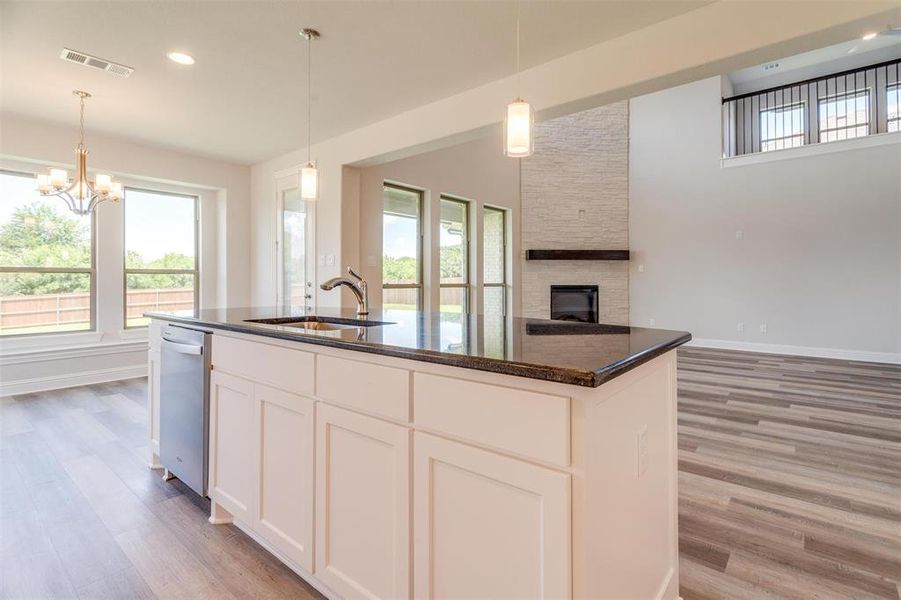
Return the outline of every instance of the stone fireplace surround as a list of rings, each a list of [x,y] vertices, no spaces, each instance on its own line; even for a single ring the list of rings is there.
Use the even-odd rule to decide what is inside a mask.
[[[628,102],[624,101],[535,124],[535,154],[521,161],[521,207],[522,313],[524,317],[546,318],[550,316],[550,286],[588,284],[599,286],[599,322],[626,325],[629,319],[629,262],[624,260],[524,260],[526,250],[537,248],[578,250],[599,249],[628,250]]]

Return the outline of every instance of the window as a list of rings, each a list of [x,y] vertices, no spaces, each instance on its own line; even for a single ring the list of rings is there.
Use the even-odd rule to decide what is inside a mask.
[[[95,288],[94,225],[92,216],[79,216],[69,211],[61,198],[43,197],[35,191],[34,174],[0,171],[0,336],[89,330],[94,328],[94,292]]]
[[[819,142],[828,142],[866,136],[869,132],[869,90],[858,90],[820,99],[818,103],[819,127]]]
[[[440,201],[439,248],[440,278],[440,311],[464,314],[469,312],[469,235],[468,202],[446,197],[442,197]]]
[[[404,310],[419,310],[421,303],[422,277],[422,238],[421,234],[422,192],[392,184],[385,184],[383,188],[383,308],[387,310],[395,309]]]
[[[483,310],[484,350],[487,357],[504,358],[506,347],[506,231],[506,212],[500,209],[485,207],[483,222]]]
[[[804,107],[802,103],[795,104],[762,110],[759,115],[760,129],[760,148],[762,152],[800,146],[804,144]]]
[[[172,311],[197,309],[198,303],[198,271],[197,250],[198,198],[194,196],[127,188],[124,200],[125,260],[125,327],[145,327],[150,320],[143,317],[144,312],[156,310]]]
[[[901,131],[901,84],[897,83],[888,87],[886,104],[887,108],[887,131],[892,132]]]
[[[898,76],[901,60],[894,59],[888,61],[766,89],[739,94],[722,100],[723,158],[859,138],[874,134],[901,131],[901,84]]]

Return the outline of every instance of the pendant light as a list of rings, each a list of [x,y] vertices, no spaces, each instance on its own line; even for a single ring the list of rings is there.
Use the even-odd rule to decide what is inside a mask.
[[[311,116],[311,54],[312,42],[320,38],[320,34],[316,29],[305,28],[300,31],[300,36],[307,40],[307,81],[308,101],[307,105],[308,111],[307,117],[308,149],[308,160],[305,166],[301,170],[301,198],[310,200],[318,198],[318,169],[311,158],[311,129],[312,125]]]
[[[57,196],[63,199],[72,212],[79,215],[88,215],[101,203],[105,201],[119,202],[123,195],[123,187],[121,183],[112,181],[111,175],[97,174],[94,181],[88,180],[87,167],[88,150],[84,143],[84,111],[85,99],[91,97],[90,93],[79,90],[71,92],[80,100],[80,141],[76,148],[76,172],[74,180],[70,183],[67,172],[62,169],[49,169],[49,174],[39,174],[36,178],[37,189],[42,196]]]
[[[526,157],[531,155],[533,151],[533,130],[534,118],[532,106],[520,97],[516,97],[507,107],[506,115],[504,123],[504,155],[511,157]],[[520,5],[518,1],[516,20],[516,65],[515,72],[518,76],[520,69]],[[516,83],[519,84],[519,76]]]

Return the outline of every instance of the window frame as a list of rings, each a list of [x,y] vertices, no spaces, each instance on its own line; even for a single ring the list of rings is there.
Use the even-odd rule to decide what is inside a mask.
[[[439,295],[438,299],[440,312],[441,300],[440,292],[442,288],[455,289],[464,289],[464,301],[463,314],[468,316],[471,312],[471,284],[472,280],[470,259],[471,255],[471,230],[472,232],[470,213],[471,201],[448,194],[440,194],[439,199],[439,238],[441,223],[441,203],[445,201],[462,205],[465,217],[465,239],[463,261],[465,268],[465,283],[442,283],[440,274],[441,254],[440,238],[438,243],[439,287]]]
[[[861,88],[839,92],[817,98],[816,112],[817,118],[817,137],[818,143],[828,143],[871,136],[872,117],[870,104],[872,99],[871,87],[866,86]],[[859,96],[864,96],[867,116],[867,121],[863,123],[858,123],[855,118],[855,124],[832,128],[823,128],[823,120],[822,107],[824,103],[835,102],[842,100],[847,104],[849,99],[854,99],[855,106]],[[861,127],[867,128],[865,134],[831,140],[824,140],[824,136],[834,132],[856,130]],[[828,110],[825,116],[828,122]]]
[[[417,310],[422,311],[424,300],[424,285],[423,281],[424,269],[423,227],[425,198],[424,190],[391,181],[385,180],[382,184],[382,228],[384,228],[385,209],[384,204],[384,195],[385,187],[416,194],[418,205],[416,224],[417,255],[416,284],[388,284],[384,282],[384,239],[382,239],[382,248],[381,252],[382,262],[382,289],[417,289]]]
[[[134,186],[126,186],[122,201],[122,254],[123,262],[122,295],[123,320],[122,325],[124,330],[135,330],[146,329],[149,325],[128,325],[128,276],[132,274],[164,275],[169,274],[191,274],[193,278],[193,306],[195,313],[199,310],[200,300],[200,195],[183,193]],[[194,269],[145,269],[129,268],[126,261],[128,249],[126,236],[127,204],[128,190],[171,196],[175,196],[192,199],[194,211],[193,221],[194,233]]]
[[[0,339],[23,338],[29,338],[41,336],[72,335],[97,332],[97,211],[92,211],[90,218],[90,254],[91,258],[89,267],[71,268],[36,267],[9,267],[0,265],[0,274],[15,273],[60,274],[87,274],[89,278],[89,327],[85,329],[56,331],[28,332],[0,335]],[[37,173],[0,168],[0,175],[11,175],[35,180]],[[53,196],[47,196],[52,200]]]
[[[886,83],[886,119],[886,132],[894,132],[901,131],[901,81],[897,81],[891,84]],[[888,102],[889,96],[892,92],[896,92],[896,101],[894,105],[897,111],[895,118],[889,117],[889,104]],[[893,123],[897,123],[897,128],[894,130],[890,129]]]
[[[484,298],[485,290],[489,288],[497,288],[501,290],[502,298],[502,307],[501,320],[503,324],[501,353],[505,357],[508,349],[507,333],[508,301],[508,279],[509,273],[507,263],[508,234],[507,229],[509,222],[509,209],[484,204],[482,218],[482,238],[481,242],[482,254],[482,320],[484,324],[485,305]],[[485,217],[489,212],[501,214],[501,276],[499,282],[487,282],[484,277],[485,273],[484,259],[485,255],[485,229],[484,225]],[[481,343],[484,345],[484,338]]]
[[[807,113],[807,106],[804,100],[797,101],[776,106],[759,108],[757,117],[758,123],[758,152],[763,153],[792,148],[802,147],[807,144],[808,129],[805,122],[805,116]],[[765,113],[780,111],[793,111],[800,108],[800,133],[794,134],[786,135],[764,139],[764,121],[763,117]],[[782,148],[763,149],[766,143],[790,140],[800,137],[800,144],[796,145],[785,146]],[[791,119],[792,129],[794,125],[794,119]]]

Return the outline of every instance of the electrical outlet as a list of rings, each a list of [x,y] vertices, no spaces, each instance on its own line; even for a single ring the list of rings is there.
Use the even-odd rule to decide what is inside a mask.
[[[737,325],[737,332],[739,333],[743,333],[744,331],[745,326],[743,322],[738,322]]]
[[[655,326],[656,322],[655,318],[650,318],[649,321],[649,326]]]
[[[767,334],[767,325],[766,323],[762,323],[759,327],[759,330],[761,334]]]
[[[638,267],[638,272],[643,273],[645,269],[643,264],[639,264]]]
[[[639,429],[637,436],[637,453],[638,459],[637,466],[639,479],[647,470],[648,464],[648,445],[647,441],[648,429],[646,424]]]
[[[367,266],[372,267],[378,266],[377,265],[377,258],[373,255],[369,255],[367,258]]]
[[[326,265],[329,266],[334,266],[335,264],[335,255],[331,254],[327,254],[329,255],[326,255]]]
[[[735,239],[738,240],[743,240],[743,236],[744,236],[743,230],[736,230],[735,233]]]

